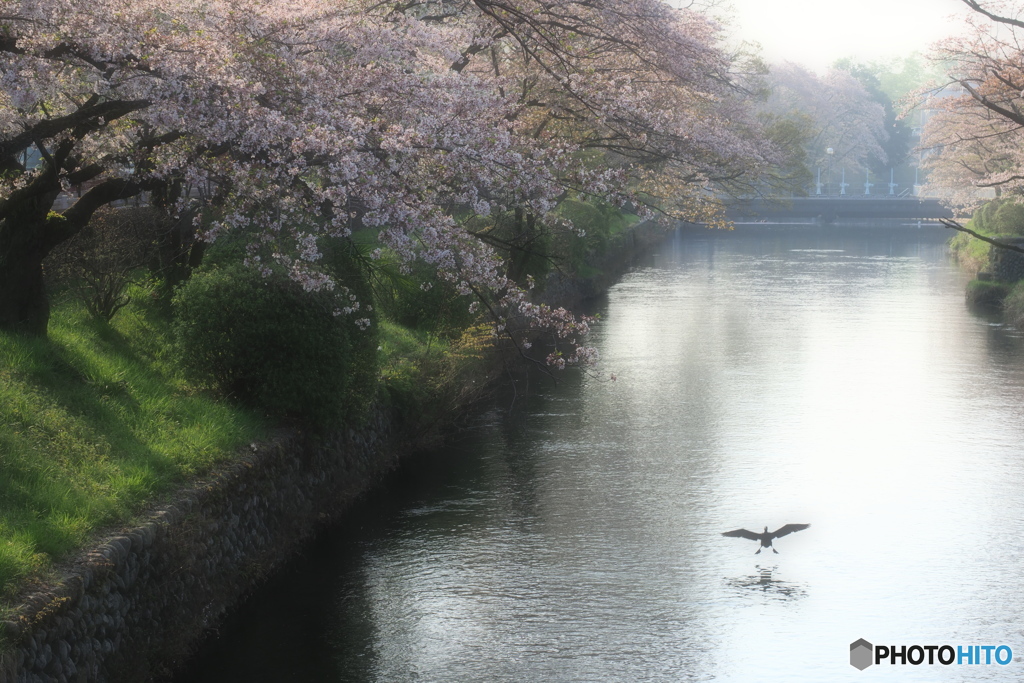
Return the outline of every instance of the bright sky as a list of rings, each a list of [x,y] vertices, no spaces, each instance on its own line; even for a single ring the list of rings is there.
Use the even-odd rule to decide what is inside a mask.
[[[951,15],[963,15],[971,13],[960,0],[727,0],[722,4],[734,6],[734,13],[729,34],[762,44],[764,57],[770,62],[793,61],[821,72],[839,58],[854,57],[861,61],[897,56],[904,56],[916,51],[924,52],[930,44],[956,32],[958,23]]]

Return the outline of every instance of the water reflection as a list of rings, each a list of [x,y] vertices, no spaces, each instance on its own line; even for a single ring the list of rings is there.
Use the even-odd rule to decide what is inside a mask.
[[[739,598],[747,598],[752,595],[769,599],[785,601],[796,601],[807,597],[806,586],[798,583],[788,582],[775,577],[779,569],[779,565],[767,566],[755,565],[756,573],[726,580],[727,589],[732,590]]]

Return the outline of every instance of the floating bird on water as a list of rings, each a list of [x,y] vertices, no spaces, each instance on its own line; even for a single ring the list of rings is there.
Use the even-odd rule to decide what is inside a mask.
[[[723,536],[746,538],[752,540],[760,541],[760,546],[755,554],[759,554],[763,548],[771,548],[775,554],[779,554],[772,545],[773,539],[782,537],[791,533],[808,528],[811,524],[787,524],[773,532],[769,532],[767,525],[762,533],[758,533],[743,529],[739,529],[722,533]]]

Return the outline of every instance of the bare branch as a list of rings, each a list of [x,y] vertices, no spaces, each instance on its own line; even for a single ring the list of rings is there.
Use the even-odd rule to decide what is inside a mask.
[[[964,226],[955,220],[941,218],[940,221],[945,227],[966,233],[974,237],[999,248],[1024,253],[1024,248],[996,240],[981,234]]]
[[[1019,20],[994,14],[990,11],[985,9],[978,0],[962,0],[969,8],[998,23],[1001,23],[1020,28],[1024,28],[1024,22]]]

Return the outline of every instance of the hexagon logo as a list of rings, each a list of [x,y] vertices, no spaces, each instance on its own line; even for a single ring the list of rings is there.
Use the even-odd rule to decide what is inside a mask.
[[[850,664],[861,671],[872,665],[873,661],[873,645],[862,638],[850,644]]]

